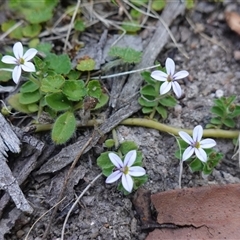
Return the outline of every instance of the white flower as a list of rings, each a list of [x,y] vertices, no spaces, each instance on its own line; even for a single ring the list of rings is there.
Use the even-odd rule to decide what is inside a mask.
[[[115,166],[116,167],[116,171],[115,171],[108,176],[106,180],[106,183],[112,183],[116,181],[121,177],[122,184],[125,189],[129,192],[131,192],[133,188],[133,180],[131,176],[135,176],[136,177],[145,175],[146,173],[145,169],[139,166],[132,166],[135,161],[137,156],[137,152],[136,150],[132,150],[127,153],[124,159],[124,161],[122,161],[120,157],[114,153],[109,153],[108,155],[111,161]]]
[[[202,140],[203,130],[202,126],[199,125],[195,127],[193,131],[193,137],[192,137],[188,134],[186,132],[180,131],[179,134],[182,139],[189,144],[189,147],[185,150],[183,154],[182,159],[184,161],[188,159],[195,153],[198,159],[199,158],[202,162],[206,162],[207,160],[207,155],[205,151],[202,149],[206,149],[214,147],[216,144],[215,140],[209,138],[204,140]]]
[[[12,78],[15,83],[17,84],[19,81],[21,74],[22,70],[26,71],[27,72],[35,72],[36,70],[34,64],[28,61],[30,60],[37,54],[37,50],[33,48],[31,48],[25,52],[24,56],[23,53],[23,46],[21,42],[18,42],[14,44],[13,48],[13,52],[15,57],[7,55],[2,57],[1,61],[8,64],[14,64],[16,65],[13,70],[12,74]]]
[[[187,77],[189,74],[187,71],[183,70],[176,73],[175,72],[175,65],[174,61],[170,58],[167,58],[165,63],[166,71],[168,73],[166,73],[162,71],[156,70],[151,73],[151,77],[155,79],[156,80],[165,82],[161,85],[160,90],[160,94],[162,95],[168,93],[171,89],[172,86],[174,92],[178,98],[180,98],[182,94],[181,88],[177,80]]]

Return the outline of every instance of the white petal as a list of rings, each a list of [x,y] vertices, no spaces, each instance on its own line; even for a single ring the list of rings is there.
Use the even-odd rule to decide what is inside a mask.
[[[129,170],[129,175],[134,176],[136,177],[145,175],[146,173],[145,169],[139,166],[133,166],[135,167],[130,167]]]
[[[13,81],[17,84],[19,82],[22,70],[21,71],[21,66],[15,66],[13,70],[12,75]]]
[[[118,171],[115,171],[108,176],[106,180],[106,183],[112,183],[116,181],[121,177],[123,173],[121,171],[117,170]]]
[[[183,70],[181,71],[180,71],[174,74],[173,79],[178,80],[176,79],[181,79],[187,77],[189,74],[187,71]]]
[[[171,82],[166,81],[166,82],[163,83],[160,88],[160,95],[162,95],[168,93],[171,89]]]
[[[164,72],[157,70],[155,71],[154,71],[151,73],[151,77],[155,79],[155,80],[162,81],[166,81],[168,77],[168,75]]]
[[[125,175],[124,173],[122,176],[122,184],[125,189],[129,192],[131,192],[133,188],[133,181],[130,175],[128,174]]]
[[[175,71],[175,65],[174,61],[170,58],[167,58],[165,65],[168,76],[169,75],[173,76]]]
[[[194,141],[193,140],[191,136],[185,132],[183,131],[181,131],[178,133],[181,138],[186,142],[191,145],[191,143],[192,145]]]
[[[202,138],[203,133],[203,129],[201,125],[199,125],[195,127],[193,131],[193,138],[194,142],[200,142],[200,141]]]
[[[21,42],[18,42],[14,44],[13,48],[13,52],[16,58],[19,59],[23,57],[23,47]]]
[[[207,155],[205,151],[201,148],[197,148],[199,149],[195,148],[195,153],[198,158],[203,162],[206,162],[207,160]]]
[[[35,72],[36,70],[34,64],[30,62],[25,62],[22,66],[21,64],[22,69],[27,72]]]
[[[192,156],[194,152],[194,148],[191,146],[189,146],[184,152],[182,156],[182,161],[184,161],[188,159]]]
[[[206,148],[206,149],[214,147],[216,144],[215,140],[208,138],[206,139],[205,139],[201,141],[200,142],[200,147],[202,148]]]
[[[175,94],[176,94],[177,98],[180,98],[182,94],[182,91],[180,86],[178,82],[177,81],[173,81],[172,83],[172,87]]]
[[[130,167],[131,166],[132,166],[136,159],[137,153],[137,151],[136,150],[132,150],[128,152],[125,157],[123,165],[126,166]]]
[[[27,61],[31,60],[37,53],[38,51],[36,49],[32,48],[28,50],[27,50],[23,57],[24,60]]]
[[[1,60],[3,62],[7,64],[17,64],[17,59],[11,56],[7,55],[8,56],[3,56]]]
[[[108,154],[109,157],[114,166],[116,166],[118,168],[122,168],[123,166],[123,162],[120,158],[119,156],[114,153],[112,153],[112,152]]]

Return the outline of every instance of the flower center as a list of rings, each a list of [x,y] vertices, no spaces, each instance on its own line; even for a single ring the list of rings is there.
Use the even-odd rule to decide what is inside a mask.
[[[23,58],[19,58],[18,63],[19,65],[20,63],[20,65],[25,63],[25,62]]]
[[[199,149],[200,147],[200,143],[198,142],[197,141],[194,145],[195,148]]]
[[[128,174],[129,170],[129,167],[127,166],[124,167],[120,169],[122,173],[123,172],[125,175]]]
[[[172,76],[170,75],[168,75],[167,80],[168,82],[172,82],[173,80]]]

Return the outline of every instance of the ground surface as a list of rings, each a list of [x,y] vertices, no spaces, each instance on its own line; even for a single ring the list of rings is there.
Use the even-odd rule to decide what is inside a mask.
[[[185,96],[171,112],[165,123],[178,127],[191,128],[199,124],[205,126],[210,118],[210,108],[213,104],[213,99],[223,92],[224,97],[233,94],[237,95],[238,103],[240,99],[239,94],[240,69],[239,60],[234,58],[234,53],[240,49],[240,36],[230,30],[225,21],[224,14],[226,10],[240,11],[240,5],[235,1],[225,1],[225,3],[211,4],[203,2],[196,5],[194,10],[186,11],[184,15],[177,18],[171,26],[171,30],[174,37],[190,58],[186,59],[170,40],[157,59],[164,65],[166,57],[174,58],[178,70],[184,69],[190,72],[189,78],[181,83]],[[67,223],[65,233],[65,239],[73,240],[82,239],[145,239],[151,229],[142,230],[137,214],[132,202],[134,193],[126,197],[117,191],[115,185],[105,185],[105,177],[100,177],[86,193],[72,213]],[[156,130],[139,127],[117,126],[118,140],[135,140],[144,155],[144,165],[150,180],[143,187],[153,193],[165,191],[178,188],[179,162],[173,155],[177,147],[174,137]],[[55,204],[59,190],[59,181],[64,179],[65,169],[60,173],[56,174],[37,175],[36,170],[22,187],[24,193],[35,209],[34,214],[16,225],[5,239],[23,239],[35,221]],[[217,149],[224,153],[224,158],[214,172],[208,177],[203,178],[199,173],[191,173],[186,165],[184,165],[182,180],[182,187],[193,187],[220,183],[224,184],[240,182],[240,172],[237,158],[233,161],[234,147],[231,140],[217,139]],[[89,182],[99,174],[100,170],[96,164],[96,159],[103,150],[102,143],[98,143],[95,147],[82,157],[76,169],[78,180],[74,183],[75,187],[71,197],[73,202]],[[47,239],[56,239],[60,237],[64,219],[72,203],[70,198],[61,205]],[[40,239],[49,222],[49,214],[36,223],[29,236],[29,240]],[[139,35],[145,38],[153,33],[144,30]],[[204,33],[211,38],[215,38],[215,42],[206,39],[199,33]],[[191,28],[186,17],[195,24],[195,29]],[[48,136],[41,135],[41,139],[49,141]],[[61,150],[58,146],[53,154]],[[197,32],[197,27],[201,26],[202,30]],[[136,115],[141,116],[141,111]]]

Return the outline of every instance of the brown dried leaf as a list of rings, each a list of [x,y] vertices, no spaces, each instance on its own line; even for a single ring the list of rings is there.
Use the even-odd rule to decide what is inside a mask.
[[[240,15],[238,13],[234,12],[225,12],[225,18],[227,23],[230,28],[230,29],[234,31],[240,35]]]
[[[162,224],[165,223],[171,223],[180,227],[177,229],[168,229],[156,230],[149,234],[146,240],[169,239],[239,239],[240,233],[239,223],[240,221],[240,184],[228,184],[230,185],[216,186],[211,186],[195,188],[173,190],[155,194],[150,197],[158,213],[158,223]]]

